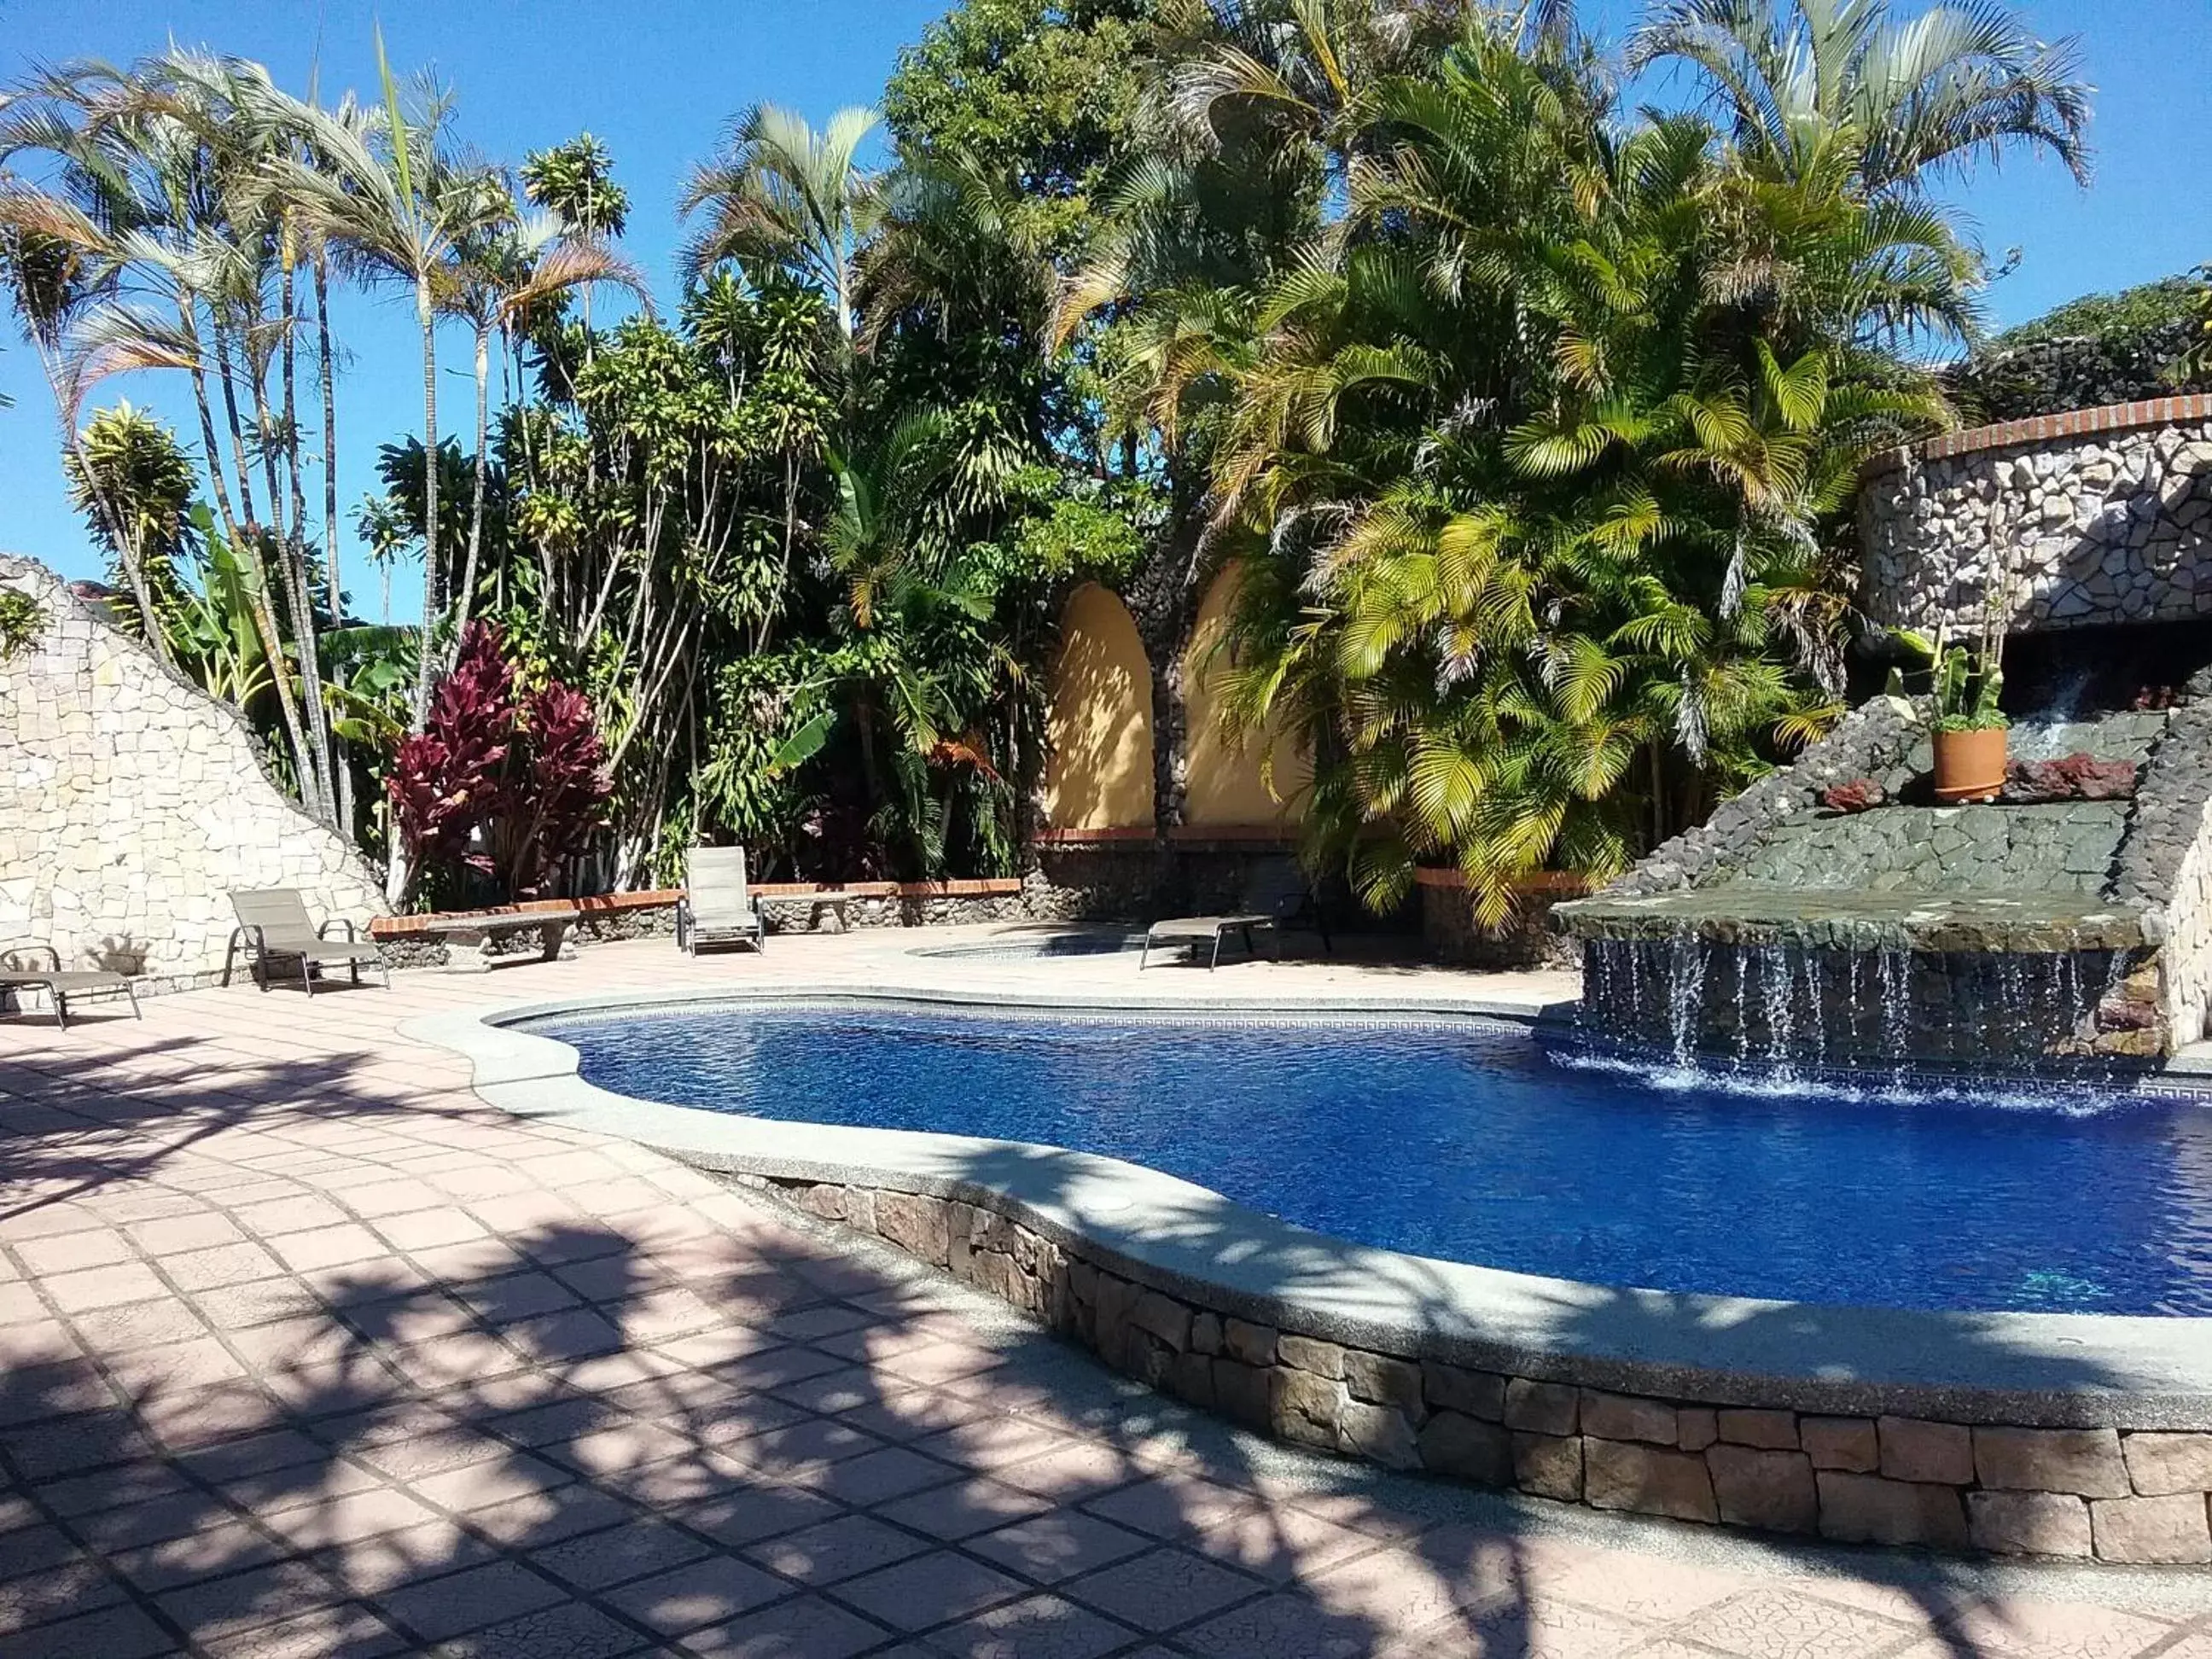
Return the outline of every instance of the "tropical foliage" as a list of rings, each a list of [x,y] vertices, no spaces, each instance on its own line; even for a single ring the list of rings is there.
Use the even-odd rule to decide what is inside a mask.
[[[1915,15],[1876,0],[1655,0],[1620,58],[1601,53],[1559,0],[963,0],[903,54],[881,106],[810,121],[772,103],[741,112],[684,184],[684,290],[659,308],[618,250],[630,196],[589,134],[502,167],[462,144],[451,99],[381,76],[369,99],[294,99],[258,66],[187,52],[42,74],[0,110],[0,235],[24,329],[50,374],[79,503],[149,639],[256,721],[304,804],[389,855],[394,900],[484,878],[514,892],[665,876],[694,838],[743,837],[764,868],[839,878],[1002,872],[1018,866],[1045,756],[1042,684],[1063,596],[1085,579],[1121,589],[1159,659],[1176,660],[1213,574],[1238,567],[1226,718],[1244,739],[1310,758],[1309,855],[1387,907],[1425,862],[1459,866],[1493,921],[1538,872],[1608,872],[1790,752],[1838,713],[1853,620],[1838,517],[1869,448],[1950,419],[1928,361],[1978,334],[1984,263],[1937,195],[1975,161],[2022,146],[2081,172],[2086,99],[2071,43],[2042,44],[1995,0],[1950,0]],[[421,428],[383,441],[379,492],[352,514],[372,566],[422,568],[420,625],[371,630],[351,619],[341,576],[332,285],[388,285],[412,303],[423,357]],[[191,388],[198,453],[127,404],[84,415],[100,380],[118,370],[173,371]],[[440,424],[439,353],[458,344],[472,368],[472,421]],[[1669,113],[1621,106],[1621,78],[1646,68],[1687,91]]]

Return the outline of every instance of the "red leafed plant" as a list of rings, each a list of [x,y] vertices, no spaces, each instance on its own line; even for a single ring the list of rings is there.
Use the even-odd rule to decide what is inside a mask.
[[[434,691],[424,732],[402,743],[386,780],[397,829],[416,866],[455,862],[492,879],[512,898],[538,897],[554,881],[564,862],[585,849],[613,788],[589,699],[556,681],[522,696],[497,627],[478,621],[467,626],[453,666]]]

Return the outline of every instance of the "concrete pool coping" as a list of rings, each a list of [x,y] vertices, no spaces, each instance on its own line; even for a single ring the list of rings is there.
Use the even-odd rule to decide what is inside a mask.
[[[2212,1318],[1956,1312],[1828,1306],[1608,1287],[1415,1256],[1346,1242],[1286,1223],[1188,1182],[1123,1160],[1048,1146],[941,1134],[755,1119],[619,1096],[581,1079],[574,1047],[515,1027],[554,1017],[797,1002],[945,1006],[1142,1017],[1237,1015],[1269,1018],[1532,1019],[1534,1005],[1485,1006],[1481,999],[1356,997],[1282,1003],[1230,995],[1163,1002],[1099,996],[869,990],[829,984],[583,996],[411,1021],[401,1034],[459,1052],[471,1062],[476,1093],[514,1114],[629,1139],[728,1174],[915,1194],[990,1209],[1116,1272],[1218,1313],[1342,1346],[1620,1393],[1852,1417],[1902,1416],[1959,1424],[2167,1431],[2212,1430]]]

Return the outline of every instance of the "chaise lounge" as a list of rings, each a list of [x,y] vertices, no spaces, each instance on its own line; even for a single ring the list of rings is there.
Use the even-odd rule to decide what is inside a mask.
[[[250,971],[264,994],[270,987],[269,964],[271,958],[298,961],[300,976],[309,996],[314,994],[317,968],[343,963],[355,985],[361,984],[361,965],[365,963],[382,968],[385,988],[390,988],[390,971],[377,945],[359,936],[351,921],[337,918],[316,927],[296,889],[233,890],[230,896],[238,921],[227,948],[222,985],[230,984],[236,955],[241,945],[247,950]],[[333,939],[327,935],[333,927],[343,927],[344,937]]]
[[[1270,935],[1279,959],[1281,928],[1298,922],[1310,923],[1320,937],[1324,951],[1333,954],[1333,941],[1305,877],[1294,861],[1272,859],[1254,866],[1243,895],[1243,908],[1236,913],[1170,919],[1154,922],[1147,931],[1139,970],[1148,965],[1150,952],[1155,945],[1185,944],[1195,946],[1211,943],[1209,970],[1218,968],[1222,940],[1230,933],[1241,935],[1248,958],[1256,954],[1255,934],[1263,930]]]
[[[677,904],[677,938],[679,947],[696,956],[699,951],[748,943],[757,951],[764,949],[764,918],[757,896],[750,893],[744,849],[741,846],[720,847],[697,846],[687,852],[684,894]]]
[[[64,969],[58,950],[52,945],[16,946],[0,951],[0,990],[43,988],[48,993],[58,1027],[65,1032],[69,1024],[68,1005],[70,997],[121,992],[129,999],[134,1017],[143,1018],[130,978],[120,972],[106,969]],[[41,953],[52,958],[52,969],[23,967],[15,959]]]

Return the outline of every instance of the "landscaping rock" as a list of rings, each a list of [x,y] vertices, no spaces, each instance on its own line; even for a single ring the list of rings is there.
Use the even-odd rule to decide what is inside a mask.
[[[1502,1425],[1446,1410],[1437,1413],[1419,1431],[1419,1447],[1421,1465],[1429,1470],[1490,1486],[1506,1486],[1514,1483],[1513,1437]]]
[[[2207,1503],[2200,1494],[2104,1499],[2089,1504],[2097,1558],[2112,1563],[2149,1565],[2190,1565],[2212,1562],[2212,1529],[2208,1528]]]
[[[1254,1324],[1231,1316],[1224,1323],[1224,1345],[1227,1353],[1247,1365],[1262,1367],[1273,1366],[1277,1361],[1278,1334],[1275,1328]]]
[[[1351,1396],[1359,1401],[1390,1407],[1403,1413],[1416,1426],[1426,1417],[1422,1374],[1417,1364],[1401,1359],[1357,1350],[1346,1350],[1344,1360],[1344,1375]]]
[[[1871,778],[1861,778],[1824,790],[1820,796],[1820,803],[1834,812],[1847,814],[1863,812],[1886,805],[1888,799],[1887,793],[1880,782]]]
[[[1839,1471],[1820,1471],[1816,1474],[1821,1535],[1838,1541],[1923,1547],[1955,1552],[1967,1547],[1968,1534],[1960,1492],[1953,1486],[1908,1482]]]
[[[1424,1361],[1421,1366],[1424,1396],[1431,1407],[1443,1408],[1492,1423],[1503,1421],[1505,1384],[1504,1376],[1493,1373],[1471,1370],[1432,1361]]]
[[[1345,1374],[1345,1349],[1336,1344],[1286,1333],[1278,1337],[1276,1346],[1280,1364],[1316,1376],[1340,1381]]]
[[[1972,1547],[1989,1553],[2087,1558],[2093,1551],[2089,1508],[2085,1501],[2071,1496],[2039,1492],[1976,1491],[1966,1495]]]
[[[1403,1414],[1392,1407],[1346,1399],[1337,1407],[1337,1432],[1340,1449],[1395,1469],[1409,1470],[1421,1467],[1421,1454],[1414,1431]]]
[[[1870,1474],[1880,1468],[1880,1450],[1875,1422],[1863,1419],[1808,1416],[1800,1419],[1800,1439],[1816,1469],[1828,1469]]]
[[[1553,1437],[1571,1435],[1577,1431],[1579,1398],[1574,1387],[1513,1377],[1506,1385],[1504,1403],[1504,1420],[1510,1428]]]
[[[1580,1502],[1583,1496],[1583,1450],[1582,1439],[1574,1436],[1555,1437],[1538,1433],[1514,1432],[1511,1437],[1515,1486],[1528,1493],[1565,1502]]]
[[[2124,1439],[2124,1457],[2134,1491],[2143,1497],[2212,1492],[2212,1433],[2176,1433],[2146,1431],[2130,1434]]]
[[[1969,1431],[1962,1425],[1885,1416],[1878,1419],[1881,1474],[1887,1480],[1965,1486],[1975,1480],[1973,1446]]]
[[[1584,1389],[1580,1398],[1580,1425],[1583,1433],[1612,1440],[1638,1441],[1671,1447],[1677,1443],[1680,1431],[1674,1407],[1656,1401]]]
[[[1711,1477],[1704,1457],[1649,1445],[1585,1437],[1583,1442],[1584,1465],[1584,1500],[1593,1507],[1710,1522],[1719,1519]]]
[[[1270,1372],[1270,1428],[1274,1434],[1296,1443],[1334,1450],[1338,1448],[1337,1419],[1343,1402],[1342,1391],[1336,1382],[1310,1372],[1279,1366]]]
[[[2063,1430],[1978,1427],[1972,1431],[1974,1474],[1984,1487],[2069,1493],[2088,1498],[2115,1498],[2133,1492],[2116,1432],[2109,1429]]]
[[[1799,1448],[1800,1441],[1796,1415],[1787,1411],[1753,1409],[1722,1409],[1717,1414],[1718,1437],[1726,1443],[1760,1449],[1793,1450]]]
[[[1721,1521],[1779,1532],[1810,1534],[1818,1531],[1819,1504],[1814,1471],[1808,1457],[1802,1452],[1759,1449],[1723,1442],[1711,1446],[1705,1454]]]
[[[2072,800],[2108,800],[2130,799],[2136,791],[2138,771],[2134,763],[2123,759],[2101,759],[2083,751],[2053,760],[2014,760],[2008,763],[2001,799],[2008,805],[2048,804]]]

